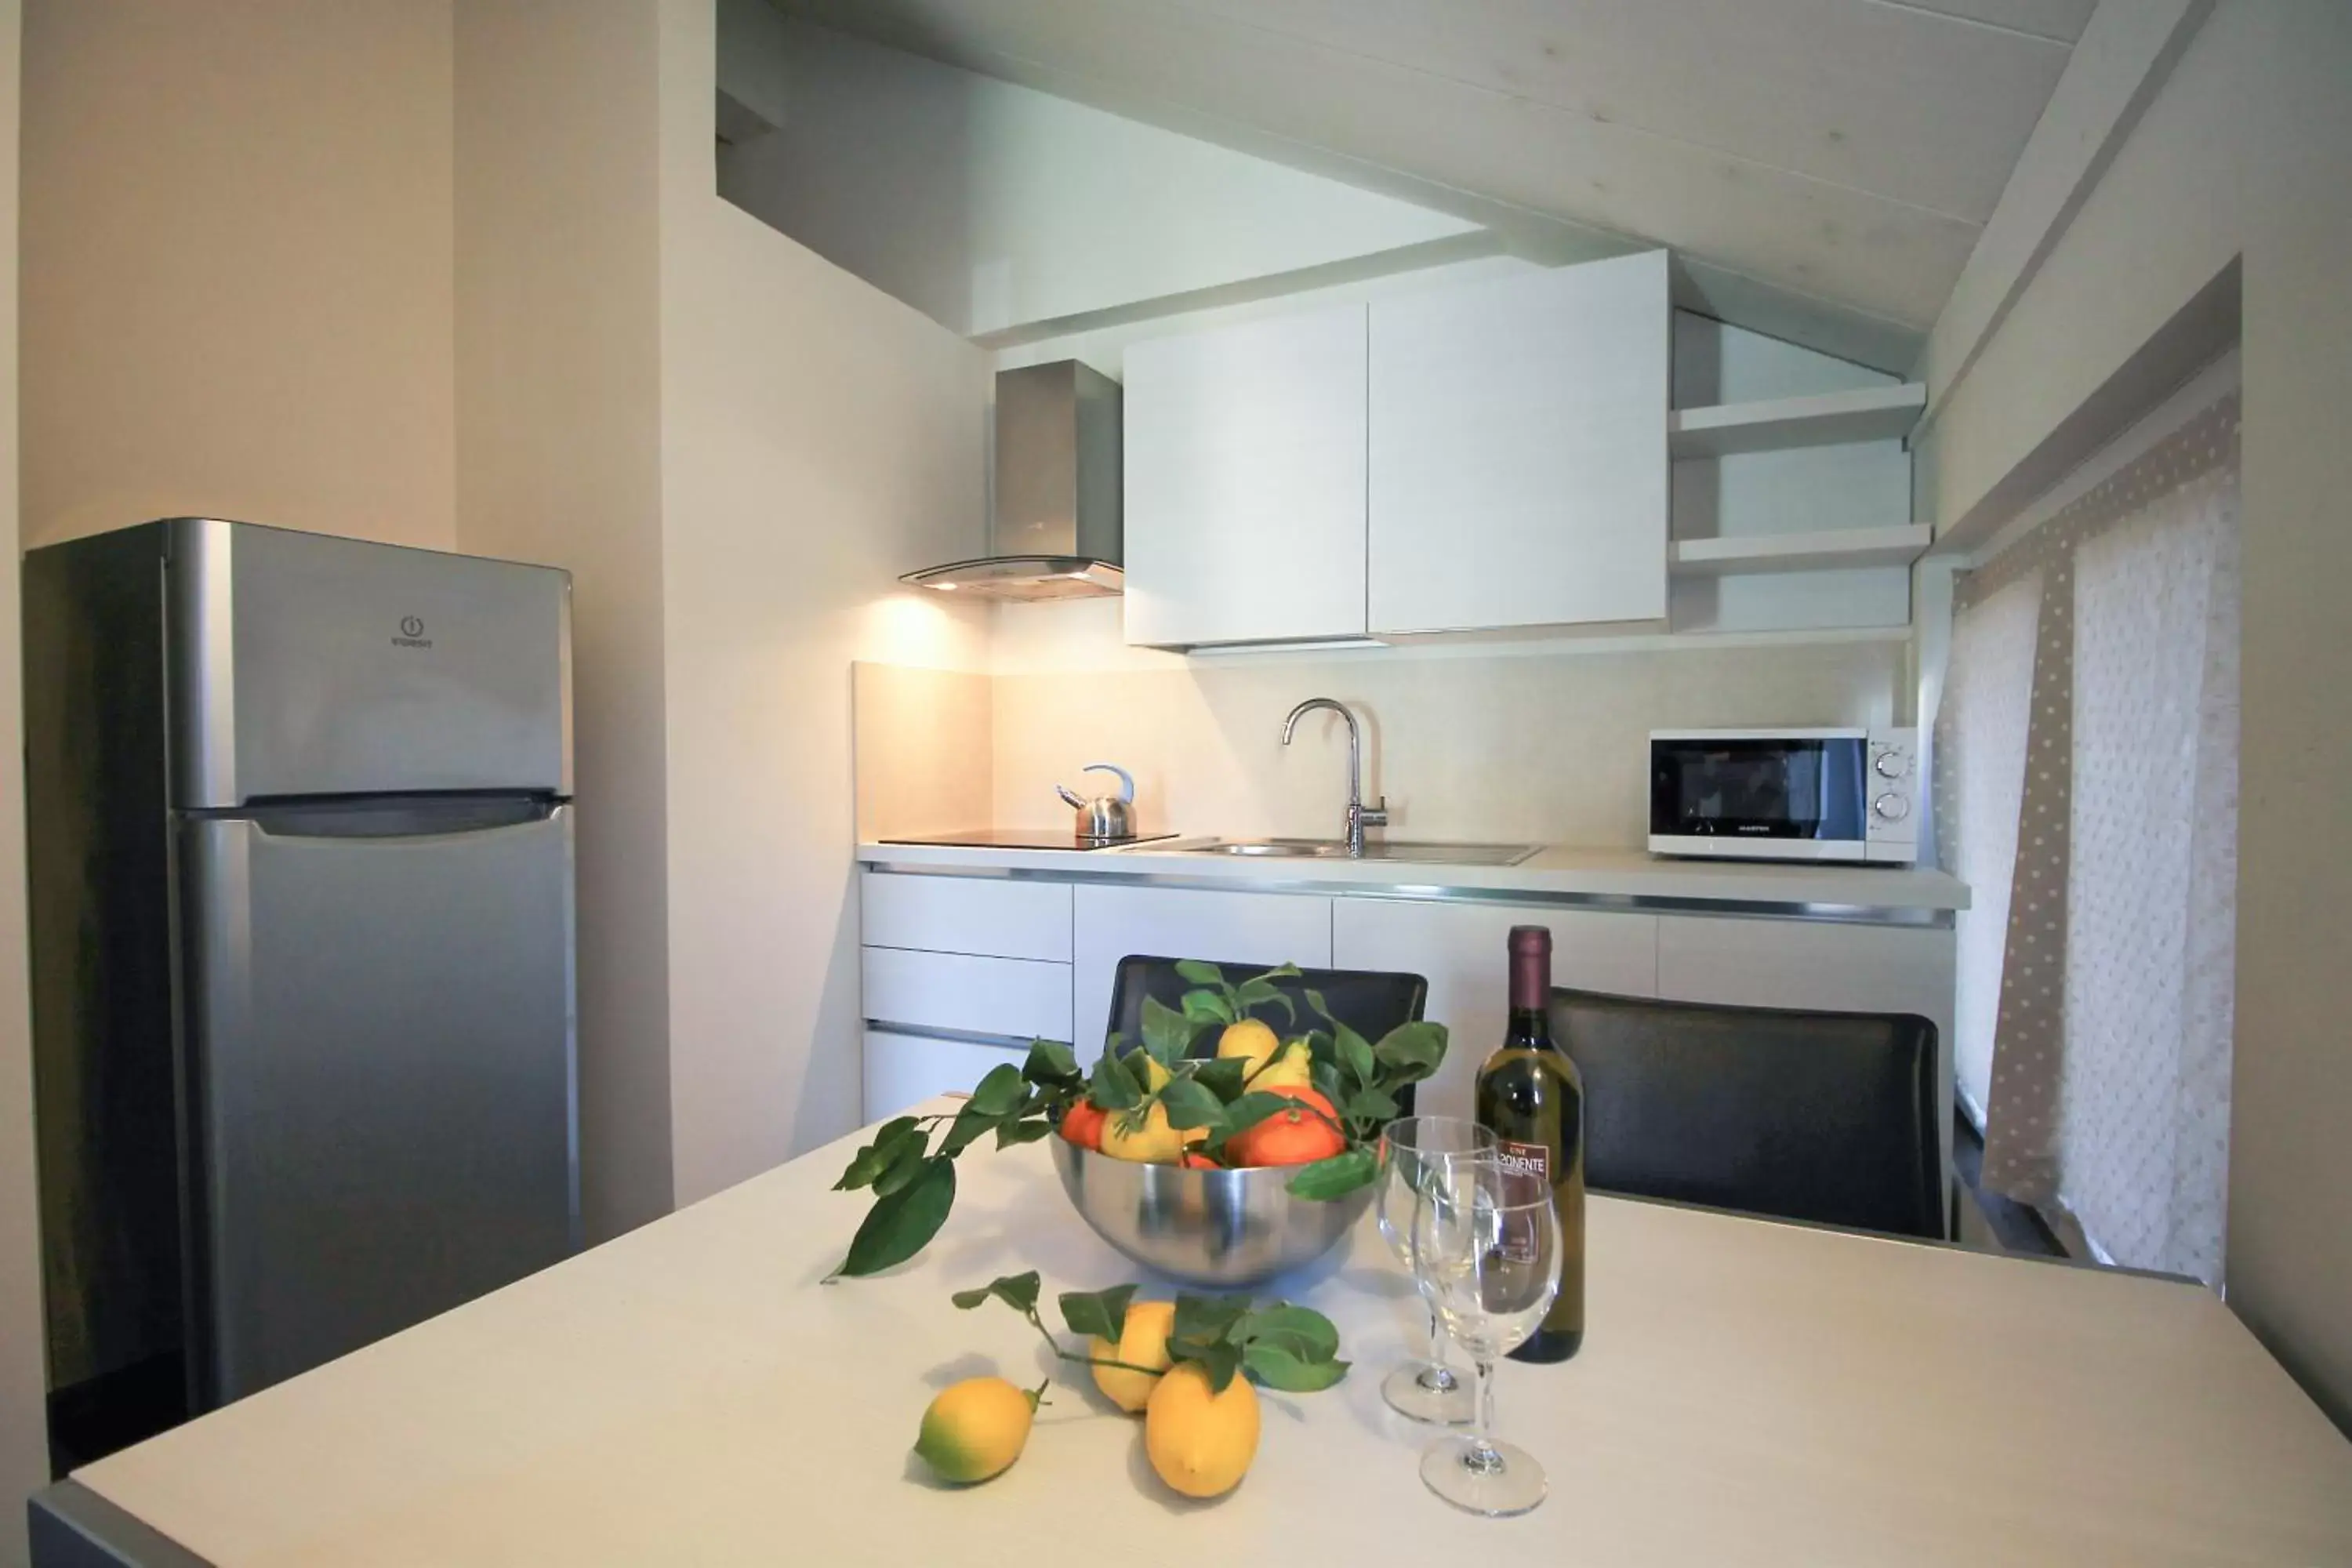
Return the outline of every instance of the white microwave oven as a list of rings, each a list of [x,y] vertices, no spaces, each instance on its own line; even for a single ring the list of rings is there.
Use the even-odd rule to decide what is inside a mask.
[[[1649,850],[1659,855],[1776,860],[1911,863],[1916,859],[1917,735],[1910,729],[1811,728],[1657,731],[1651,733]]]

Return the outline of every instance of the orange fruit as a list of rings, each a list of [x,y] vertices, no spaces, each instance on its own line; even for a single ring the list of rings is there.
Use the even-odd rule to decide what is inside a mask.
[[[1082,1098],[1065,1111],[1059,1126],[1060,1136],[1081,1148],[1099,1151],[1104,1125],[1108,1114]]]
[[[1336,1110],[1328,1099],[1314,1089],[1286,1087],[1275,1090],[1299,1103],[1271,1116],[1228,1140],[1224,1147],[1229,1160],[1236,1165],[1250,1167],[1305,1164],[1345,1152],[1346,1140],[1326,1117],[1337,1121]]]

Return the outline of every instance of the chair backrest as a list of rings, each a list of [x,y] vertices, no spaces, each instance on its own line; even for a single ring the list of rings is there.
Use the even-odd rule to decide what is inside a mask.
[[[1284,1037],[1325,1026],[1306,1001],[1306,991],[1318,991],[1332,1014],[1373,1042],[1401,1024],[1421,1020],[1426,1002],[1427,982],[1416,973],[1306,969],[1298,976],[1275,981],[1276,988],[1289,998],[1296,1012],[1296,1029],[1286,1025],[1277,1007],[1267,1020]],[[1121,959],[1116,970],[1107,1034],[1123,1035],[1129,1042],[1140,1042],[1142,1008],[1146,996],[1174,1009],[1192,985],[1175,972],[1176,958],[1131,954]],[[1212,960],[1234,982],[1265,972],[1267,964]],[[1214,1055],[1215,1033],[1204,1031],[1192,1048],[1196,1056]],[[1399,1097],[1403,1114],[1412,1113],[1412,1085]]]
[[[1586,1178],[1590,1188],[1934,1239],[1946,1235],[1946,1202],[1937,1124],[1937,1028],[1924,1017],[1717,1006],[1555,990],[1549,1006],[1554,1037],[1577,1064],[1586,1089]]]

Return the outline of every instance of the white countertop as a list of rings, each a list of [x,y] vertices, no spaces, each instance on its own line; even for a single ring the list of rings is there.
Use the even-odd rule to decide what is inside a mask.
[[[1057,1382],[1019,1464],[969,1491],[936,1487],[908,1448],[935,1388],[989,1369],[1034,1383],[1045,1355],[1031,1329],[1002,1306],[956,1311],[949,1292],[1034,1266],[1048,1291],[1103,1288],[1136,1274],[1068,1209],[1043,1145],[966,1153],[956,1211],[925,1254],[885,1278],[821,1285],[865,1210],[866,1196],[826,1191],[856,1142],[845,1139],[533,1278],[76,1473],[80,1483],[221,1568],[695,1563],[1193,1564],[1286,1556],[1314,1563],[1568,1562],[1612,1564],[2307,1564],[2352,1563],[2352,1448],[2218,1299],[2196,1286],[1600,1197],[1590,1205],[1589,1341],[1562,1366],[1503,1365],[1499,1429],[1548,1467],[1550,1499],[1523,1520],[1478,1521],[1428,1496],[1415,1470],[1430,1435],[1384,1410],[1380,1375],[1419,1340],[1412,1290],[1370,1223],[1286,1289],[1331,1316],[1356,1370],[1326,1394],[1267,1396],[1257,1461],[1236,1492],[1208,1505],[1174,1499],[1148,1472],[1137,1426],[1085,1388]]]
[[[1229,887],[1522,894],[1538,898],[1622,898],[1928,911],[1965,910],[1970,901],[1966,885],[1940,870],[1903,867],[1690,860],[1656,857],[1639,849],[1551,846],[1515,866],[1485,867],[1375,860],[1253,858],[1174,851],[1157,844],[1082,852],[905,845],[861,842],[856,856],[864,864],[919,869],[1012,870],[1143,879]]]

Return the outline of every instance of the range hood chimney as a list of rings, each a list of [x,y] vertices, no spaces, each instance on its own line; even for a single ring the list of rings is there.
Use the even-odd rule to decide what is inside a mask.
[[[989,555],[905,574],[900,581],[919,586],[985,597],[1027,601],[1118,595],[1123,591],[1120,393],[1118,384],[1076,360],[1000,372],[995,381],[995,475]]]

